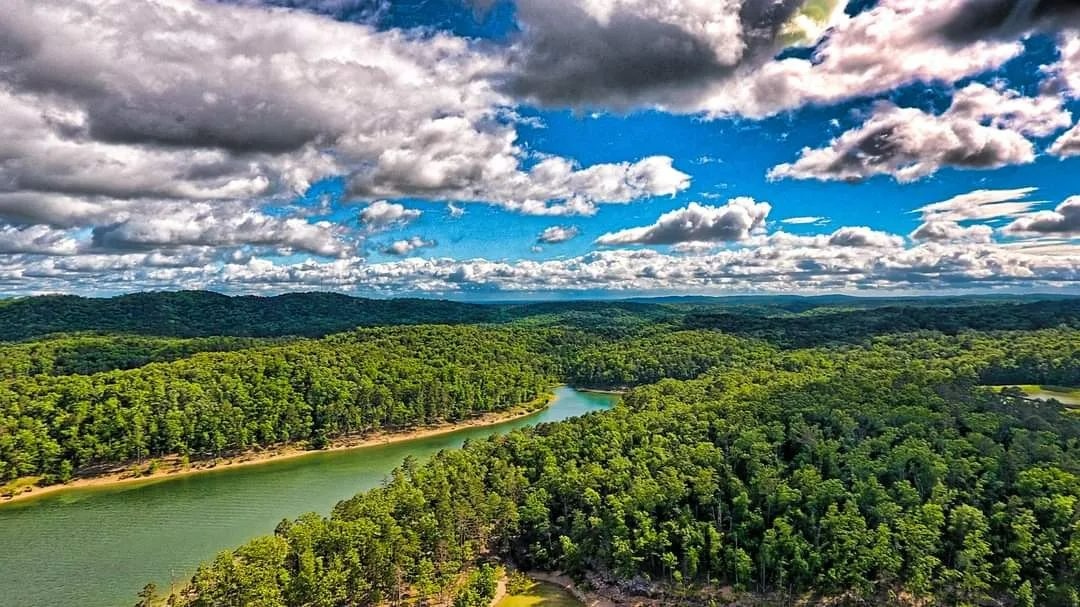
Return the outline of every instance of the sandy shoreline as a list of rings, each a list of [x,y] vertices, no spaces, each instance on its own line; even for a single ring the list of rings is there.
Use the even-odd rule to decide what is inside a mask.
[[[155,473],[133,475],[130,463],[100,474],[76,478],[67,483],[43,486],[31,485],[30,491],[24,490],[10,497],[0,497],[0,506],[16,502],[34,499],[51,494],[81,489],[145,483],[228,469],[262,464],[334,451],[343,451],[407,441],[435,436],[475,427],[493,425],[530,416],[546,409],[554,401],[554,393],[548,393],[541,397],[543,403],[538,405],[536,401],[502,411],[489,413],[458,423],[445,423],[396,431],[379,431],[342,437],[332,440],[329,447],[316,450],[306,449],[296,445],[279,445],[259,451],[249,451],[213,460],[192,460],[188,467],[182,467],[178,456],[159,457],[160,467]]]
[[[630,390],[629,388],[613,389],[591,388],[574,387],[573,389],[579,392],[615,395],[626,395]]]

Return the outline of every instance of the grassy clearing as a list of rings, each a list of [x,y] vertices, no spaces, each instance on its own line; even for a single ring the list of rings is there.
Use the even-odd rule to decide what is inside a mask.
[[[1015,387],[1019,388],[1026,394],[1031,397],[1045,400],[1054,399],[1067,406],[1080,406],[1080,388],[1063,386],[1026,384],[1028,385],[1016,385]],[[991,388],[999,391],[1009,386],[988,386]]]
[[[508,596],[499,601],[495,607],[582,607],[582,603],[556,585],[544,582],[533,582],[522,591],[516,594]]]
[[[41,476],[31,476],[29,477],[21,477],[10,481],[5,484],[0,484],[0,496],[12,496],[20,494],[34,487],[41,480]]]

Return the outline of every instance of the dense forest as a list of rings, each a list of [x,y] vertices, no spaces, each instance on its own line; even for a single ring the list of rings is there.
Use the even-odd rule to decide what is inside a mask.
[[[202,567],[181,599],[192,605],[343,605],[397,601],[405,593],[431,598],[453,587],[462,570],[481,557],[498,557],[521,567],[565,571],[602,583],[661,594],[672,602],[723,601],[722,588],[777,600],[809,594],[878,603],[933,596],[945,604],[986,605],[993,598],[1020,605],[1071,605],[1080,600],[1080,418],[1054,404],[1041,404],[978,387],[985,374],[1040,369],[1039,373],[1075,372],[1080,350],[1080,331],[1059,329],[1035,333],[1014,332],[881,338],[859,347],[773,351],[767,358],[755,355],[762,344],[692,380],[667,380],[634,389],[615,410],[471,444],[421,465],[409,461],[380,488],[339,504],[330,518],[312,515],[281,523],[273,537],[261,538]],[[684,337],[662,343],[692,345],[695,340]]]
[[[35,375],[15,377],[0,383],[0,480],[36,475],[63,482],[80,469],[97,464],[136,460],[168,454],[203,456],[240,451],[257,446],[308,440],[317,446],[334,436],[378,429],[460,420],[475,414],[503,409],[538,398],[555,382],[553,363],[528,347],[537,339],[518,330],[472,327],[427,326],[360,330],[319,340],[305,340],[228,352],[202,353],[176,361],[88,375]]]
[[[105,335],[71,334],[53,336],[35,341],[0,344],[0,379],[9,379],[20,376],[90,374],[113,370],[133,369],[154,362],[164,362],[185,358],[200,352],[218,352],[238,350],[285,341],[281,339],[262,339],[221,336],[198,338],[174,338],[131,335]]]
[[[67,295],[32,297],[0,302],[0,340],[11,341],[40,337],[55,333],[84,332],[107,332],[180,337],[235,336],[259,337],[292,335],[303,336],[320,336],[361,326],[434,323],[469,323],[489,320],[489,311],[482,306],[430,300],[373,300],[328,293],[297,293],[268,298],[251,296],[231,297],[204,291],[138,293],[110,298],[89,298]]]
[[[1080,300],[1022,301],[769,299],[475,305],[420,301],[382,302],[319,294],[266,298],[231,298],[205,293],[142,294],[106,300],[33,298],[0,304],[0,428],[0,481],[35,475],[54,483],[96,466],[175,454],[201,458],[294,441],[318,448],[341,434],[457,420],[535,400],[557,383],[628,390],[616,409],[469,444],[424,463],[409,460],[380,487],[340,503],[329,517],[308,514],[204,565],[173,601],[182,605],[336,606],[399,603],[406,598],[480,605],[491,586],[490,562],[569,574],[594,587],[681,604],[785,604],[796,598],[865,604],[1080,605],[1080,413],[994,385],[1080,386]],[[57,309],[84,311],[57,317]]]
[[[942,315],[922,309],[971,310],[973,299],[939,298],[765,297],[679,298],[637,301],[582,301],[482,304],[420,299],[375,300],[330,293],[298,293],[269,297],[245,296],[232,297],[204,291],[134,293],[110,298],[89,298],[67,295],[45,296],[0,300],[0,341],[17,341],[44,337],[58,333],[115,333],[170,337],[259,337],[292,336],[319,337],[363,326],[524,322],[534,326],[569,326],[613,332],[663,321],[686,322],[686,328],[718,328],[746,335],[745,319],[776,323],[775,319],[824,314],[860,314],[861,322],[891,326],[894,330],[941,329]],[[1038,310],[1041,317],[1076,324],[1079,307],[1076,299],[1033,297],[988,297],[977,300],[981,305],[963,321],[949,325],[955,328],[1018,328],[1022,326],[990,327],[984,318],[1000,315],[1018,324]],[[800,330],[811,330],[821,327],[812,319]]]

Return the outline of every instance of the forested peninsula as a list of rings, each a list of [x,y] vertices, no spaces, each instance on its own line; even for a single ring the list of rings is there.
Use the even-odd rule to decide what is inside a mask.
[[[35,474],[56,481],[104,462],[125,462],[170,454],[210,455],[293,441],[316,447],[346,433],[463,419],[535,399],[556,383],[628,391],[616,409],[474,442],[422,462],[407,460],[382,486],[340,503],[329,516],[313,514],[280,523],[274,533],[217,556],[167,599],[177,605],[487,605],[474,586],[491,577],[487,564],[567,575],[598,594],[672,605],[875,604],[1080,605],[1080,414],[1061,402],[1033,397],[1017,386],[1048,386],[1064,394],[1080,385],[1080,305],[1079,301],[791,300],[608,302],[480,306],[476,317],[414,323],[406,302],[399,304],[404,325],[352,328],[317,336],[292,331],[300,320],[270,332],[240,323],[221,336],[165,330],[157,336],[137,320],[123,332],[76,323],[4,342],[5,361],[34,360],[0,365],[0,476],[8,480]],[[25,316],[36,300],[18,302]]]

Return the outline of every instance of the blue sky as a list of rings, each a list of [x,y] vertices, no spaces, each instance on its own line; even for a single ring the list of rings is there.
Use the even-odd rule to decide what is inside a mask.
[[[759,0],[715,4],[645,0],[407,0],[239,0],[235,2],[155,0],[130,11],[119,1],[87,3],[87,22],[70,2],[18,0],[7,27],[16,53],[0,53],[0,111],[11,129],[0,156],[0,294],[51,292],[103,294],[144,289],[202,288],[259,293],[323,289],[375,296],[538,297],[795,292],[905,293],[971,291],[1074,291],[1080,275],[1080,127],[1080,9],[1033,3],[1001,22],[974,0],[844,2],[813,0],[762,13]],[[137,31],[146,42],[117,51],[113,44]]]

